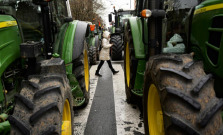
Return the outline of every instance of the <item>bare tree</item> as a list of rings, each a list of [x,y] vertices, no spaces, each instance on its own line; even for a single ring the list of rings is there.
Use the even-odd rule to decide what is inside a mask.
[[[73,19],[77,20],[93,22],[95,24],[97,24],[99,21],[102,25],[103,24],[103,20],[101,18],[99,13],[98,15],[98,11],[100,11],[104,9],[105,9],[103,5],[99,2],[97,1],[99,0],[71,0],[70,2],[72,15],[73,17]]]

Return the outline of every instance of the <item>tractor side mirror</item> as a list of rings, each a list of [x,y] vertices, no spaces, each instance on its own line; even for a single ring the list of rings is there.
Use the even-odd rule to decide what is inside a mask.
[[[109,22],[112,22],[112,14],[110,14],[108,15],[109,19]]]

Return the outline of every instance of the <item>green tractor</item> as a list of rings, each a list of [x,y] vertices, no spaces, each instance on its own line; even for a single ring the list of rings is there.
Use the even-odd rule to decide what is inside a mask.
[[[134,10],[126,10],[120,9],[117,11],[114,6],[114,12],[107,17],[109,17],[109,21],[112,25],[109,30],[111,34],[111,43],[113,43],[113,46],[111,48],[111,56],[112,60],[122,60],[122,54],[124,39],[124,34],[125,24],[128,20],[128,18],[134,15]],[[116,15],[115,16],[115,22],[112,22],[112,14]]]
[[[98,59],[99,59],[99,53],[101,48],[102,36],[102,31],[100,26],[93,24],[90,22],[89,21],[90,29],[89,27],[90,33],[88,37],[87,36],[89,51],[89,55],[90,63],[91,65],[95,65],[96,64]]]
[[[90,94],[88,54],[87,45],[85,39],[88,35],[88,24],[84,22],[71,19],[71,12],[68,0],[0,0],[0,134],[5,135],[9,134],[18,135],[22,134],[31,135],[50,134],[69,135],[73,135],[73,125],[74,119],[73,107],[86,106],[88,103]]]
[[[125,79],[127,102],[135,102],[138,97],[142,97],[143,104],[144,126],[146,135],[176,135],[180,134],[195,135],[218,135],[223,134],[222,118],[223,96],[222,92],[223,72],[223,50],[222,31],[223,33],[222,17],[223,7],[222,0],[187,0],[137,0],[136,16],[129,19],[126,32],[125,49]]]

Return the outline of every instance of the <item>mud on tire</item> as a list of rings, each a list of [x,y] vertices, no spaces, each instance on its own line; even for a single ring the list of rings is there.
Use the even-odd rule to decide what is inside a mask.
[[[52,134],[56,134],[60,135],[61,133],[63,109],[66,100],[68,100],[70,104],[71,118],[71,129],[73,133],[73,100],[70,87],[69,82],[65,74],[46,74],[45,75],[35,76],[30,76],[28,81],[23,82],[22,89],[20,94],[16,95],[16,102],[14,110],[13,115],[8,118],[12,126],[11,129],[11,135],[33,135]]]
[[[214,135],[218,132],[222,132],[222,127],[221,109],[223,104],[223,100],[216,98],[213,86],[212,74],[205,74],[202,63],[193,61],[192,56],[188,55],[177,55],[173,54],[171,55],[159,55],[149,58],[151,59],[147,62],[147,66],[145,74],[144,87],[143,101],[144,111],[144,119],[145,133],[149,135],[148,114],[147,109],[148,98],[148,94],[151,84],[155,85],[157,89],[163,114],[163,118],[164,130],[166,135],[200,135]]]

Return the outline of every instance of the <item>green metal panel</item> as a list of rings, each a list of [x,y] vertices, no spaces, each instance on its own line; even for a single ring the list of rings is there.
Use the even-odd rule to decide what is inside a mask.
[[[3,135],[9,135],[11,127],[9,121],[3,121],[5,122],[1,122],[0,125],[0,134]]]
[[[89,43],[89,48],[91,46],[95,46],[95,37],[90,37],[89,41],[88,45]]]
[[[0,22],[12,21],[16,21],[15,20],[12,16],[8,15],[0,15]]]
[[[9,65],[17,59],[20,58],[20,54],[19,45],[21,44],[22,40],[20,34],[19,29],[17,25],[13,26],[9,26],[9,27],[3,25],[1,25],[0,32],[0,38],[1,36],[0,43],[0,77],[1,77],[3,73]],[[2,23],[10,21],[15,21],[15,20],[12,16],[4,15],[0,15],[0,23],[3,24]],[[0,84],[0,102],[4,100],[3,92],[3,88],[1,82]]]
[[[0,134],[3,135],[8,135],[10,132],[10,125],[9,121],[6,121],[6,120],[8,117],[8,115],[4,113],[0,115]]]
[[[0,76],[1,76],[5,69],[14,61],[20,57],[20,53],[19,46],[20,45],[22,40],[20,34],[18,26],[13,26],[11,27],[4,27],[0,29],[0,38],[1,36],[0,45]],[[13,17],[4,15],[0,15],[0,22],[11,21],[15,21],[15,19]]]
[[[113,25],[112,29],[112,33],[111,34],[115,33],[115,27]]]
[[[66,32],[63,43],[62,54],[61,53],[62,58],[65,62],[65,66],[66,65],[72,62],[73,48],[74,42],[75,32],[78,21],[75,20],[75,21],[69,23],[69,25],[66,31]],[[66,66],[66,71],[72,71],[72,68],[71,66]],[[72,74],[72,72],[68,72],[67,74]],[[69,69],[70,67],[71,69]]]
[[[222,4],[222,0],[206,0],[200,4],[198,6],[197,5],[195,9],[200,9],[201,8],[210,6],[218,4]]]
[[[99,37],[98,35],[99,39],[102,39],[102,33],[99,33]]]
[[[72,72],[73,72],[73,65],[72,60],[73,52],[74,40],[75,34],[79,34],[75,32],[76,30],[78,21],[76,20],[72,22],[70,22],[67,26],[66,24],[62,26],[62,32],[58,35],[65,35],[64,37],[62,36],[58,38],[55,47],[58,47],[56,48],[54,53],[59,52],[61,51],[63,53],[60,53],[62,57],[62,58],[65,62],[66,68],[66,73],[68,77],[70,83],[71,89],[72,94],[74,98],[74,106],[81,106],[85,101],[85,99],[79,83]],[[62,48],[62,51],[60,49],[58,48]],[[59,41],[59,45],[58,43]],[[60,47],[61,46],[63,47]]]
[[[81,106],[85,101],[84,95],[79,84],[77,80],[73,74],[68,74],[68,78],[70,82],[71,90],[72,94],[74,98],[73,102],[74,104],[74,106]]]
[[[53,50],[54,48],[53,52],[58,54],[62,55],[62,50],[63,42],[65,37],[65,33],[69,25],[67,24],[69,23],[66,23],[61,26],[59,34],[58,33],[54,46]]]
[[[197,6],[195,12],[192,23],[191,37],[192,49],[195,53],[196,59],[197,58],[202,58],[204,63],[204,67],[207,72],[211,72],[212,73],[218,77],[223,78],[223,29],[223,25],[220,25],[216,23],[220,20],[217,19],[223,18],[223,10],[222,0],[207,0],[204,2],[200,4],[202,5]],[[202,55],[200,56],[196,56],[197,55]]]
[[[138,59],[145,59],[146,55],[145,53],[145,49],[143,41],[142,32],[142,23],[140,18],[136,17],[133,17],[129,18],[129,19],[132,35],[134,45],[135,57]]]
[[[70,80],[70,84],[72,91],[73,96],[76,97],[83,97],[84,96],[83,93],[84,92],[82,92],[77,80],[73,74],[69,74],[71,75],[68,75],[68,79]]]
[[[93,31],[90,31],[90,33],[88,37],[87,38],[88,47],[93,46],[95,46],[95,35]]]
[[[139,96],[143,96],[143,90],[144,76],[146,65],[146,60],[139,60],[138,62],[136,76],[135,80],[134,89],[132,91],[133,93]]]

